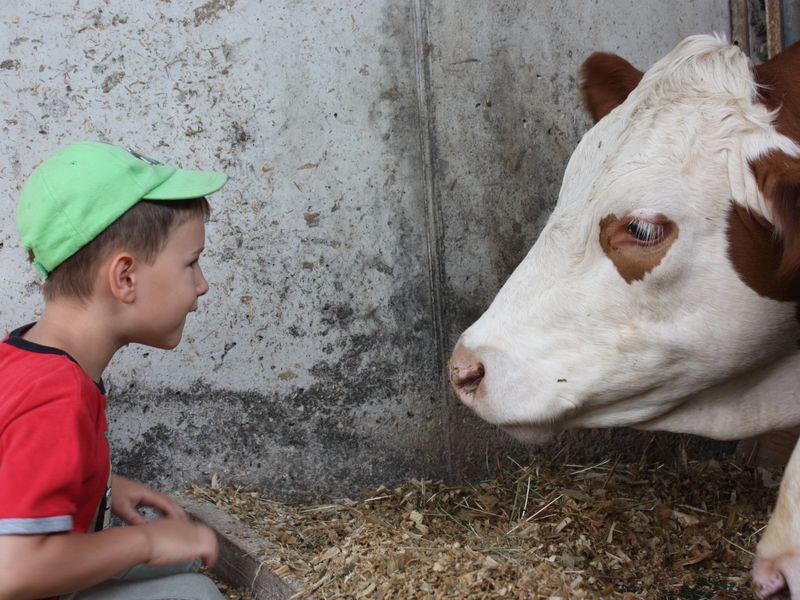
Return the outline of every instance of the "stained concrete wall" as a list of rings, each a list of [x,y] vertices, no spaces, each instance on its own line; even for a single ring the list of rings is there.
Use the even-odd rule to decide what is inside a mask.
[[[118,143],[179,166],[226,170],[232,181],[215,197],[203,265],[212,288],[189,321],[179,350],[168,353],[138,346],[123,349],[106,371],[114,458],[119,471],[171,488],[206,479],[215,471],[228,481],[255,485],[277,496],[335,495],[412,476],[455,477],[483,463],[490,452],[506,451],[509,442],[456,405],[442,381],[443,363],[459,332],[479,315],[532,243],[554,205],[566,161],[589,123],[580,110],[575,77],[582,59],[596,49],[618,51],[645,68],[687,34],[729,30],[727,0],[548,2],[453,0],[334,0],[329,2],[261,0],[125,2],[121,0],[5,0],[0,23],[0,215],[0,327],[6,330],[34,318],[41,309],[37,278],[19,247],[13,211],[21,182],[42,157],[70,141],[86,138]]]

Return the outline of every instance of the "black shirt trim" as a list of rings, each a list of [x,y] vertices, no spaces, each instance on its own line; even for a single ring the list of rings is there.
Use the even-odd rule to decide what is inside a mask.
[[[25,351],[47,354],[61,355],[66,357],[80,367],[77,361],[68,353],[58,348],[38,344],[25,339],[22,337],[36,322],[32,322],[17,329],[8,334],[8,338],[3,342]],[[93,382],[104,396],[107,394],[102,379],[98,382]]]

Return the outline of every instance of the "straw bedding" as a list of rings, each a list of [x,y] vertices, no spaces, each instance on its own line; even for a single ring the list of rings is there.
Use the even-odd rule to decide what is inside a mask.
[[[261,557],[263,563],[300,590],[295,598],[512,598],[727,599],[752,598],[748,573],[759,534],[766,523],[777,492],[777,480],[771,472],[744,466],[732,460],[687,462],[677,469],[660,464],[616,464],[609,460],[592,465],[542,463],[521,466],[506,458],[495,478],[478,484],[450,485],[440,482],[412,480],[393,488],[381,487],[361,493],[360,497],[311,506],[296,506],[270,500],[259,493],[221,484],[216,477],[208,487],[194,487],[192,493],[215,503],[279,545]],[[252,598],[240,590],[226,590],[230,599]]]

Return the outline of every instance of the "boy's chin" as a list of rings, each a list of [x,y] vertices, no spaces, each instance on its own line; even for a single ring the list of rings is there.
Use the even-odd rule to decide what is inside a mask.
[[[178,346],[182,338],[182,330],[169,336],[164,336],[156,338],[152,338],[135,340],[136,343],[155,348],[165,350],[173,350]]]
[[[181,338],[178,338],[178,340],[173,342],[167,343],[163,345],[157,346],[159,348],[165,350],[172,350],[176,348],[179,344]]]
[[[177,335],[167,340],[164,340],[164,344],[158,347],[165,350],[172,350],[176,348],[179,344],[182,338],[182,330]]]

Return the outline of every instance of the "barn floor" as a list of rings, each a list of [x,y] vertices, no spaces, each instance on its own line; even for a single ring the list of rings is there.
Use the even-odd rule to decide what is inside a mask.
[[[690,462],[677,469],[657,464],[615,464],[609,460],[593,465],[515,464],[507,460],[495,479],[475,485],[452,486],[437,482],[411,480],[398,488],[380,488],[362,493],[359,498],[312,506],[292,506],[216,481],[206,488],[195,487],[191,492],[241,519],[249,528],[278,544],[258,559],[297,590],[296,598],[602,598],[676,600],[752,598],[748,574],[757,540],[776,497],[778,479],[770,472],[741,465],[733,460]],[[242,590],[228,589],[228,598],[242,600],[252,597]]]

